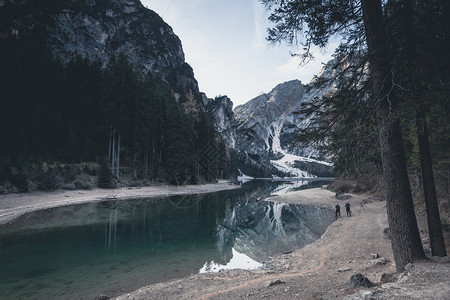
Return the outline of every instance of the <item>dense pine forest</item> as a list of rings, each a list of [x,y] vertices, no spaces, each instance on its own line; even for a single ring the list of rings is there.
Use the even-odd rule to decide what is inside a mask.
[[[174,184],[193,183],[199,180],[209,180],[228,175],[225,166],[216,161],[204,163],[201,156],[204,150],[209,148],[222,152],[223,146],[217,136],[208,114],[197,102],[200,96],[192,91],[176,100],[169,85],[176,80],[176,72],[193,72],[187,64],[182,70],[174,71],[173,78],[163,81],[151,75],[140,74],[133,69],[124,54],[112,58],[105,67],[100,61],[90,61],[81,57],[73,57],[69,63],[64,64],[52,58],[39,37],[30,36],[2,41],[0,77],[1,105],[0,127],[3,134],[0,155],[0,181],[8,180],[24,191],[28,190],[27,182],[34,170],[43,168],[43,163],[52,167],[42,170],[47,174],[45,183],[40,183],[39,189],[61,188],[61,180],[54,178],[63,165],[85,162],[109,162],[109,168],[116,178],[125,174],[134,178],[145,178],[150,181],[158,180]],[[87,167],[85,171],[95,175],[96,167]],[[109,183],[102,183],[106,186],[114,186]]]

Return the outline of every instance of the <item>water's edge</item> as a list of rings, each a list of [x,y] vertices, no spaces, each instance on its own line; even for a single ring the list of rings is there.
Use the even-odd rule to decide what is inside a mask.
[[[13,297],[34,297],[52,299],[68,297],[67,292],[75,298],[92,299],[101,294],[117,296],[151,284],[182,278],[197,272],[209,262],[227,264],[238,251],[257,261],[266,260],[273,255],[295,250],[320,238],[332,221],[333,211],[311,205],[298,205],[260,201],[273,192],[285,189],[278,183],[274,184],[265,182],[251,184],[242,189],[200,194],[187,194],[175,197],[131,199],[127,198],[93,201],[80,205],[65,205],[22,215],[13,222],[0,226],[0,263],[6,267],[0,273],[0,296]],[[30,252],[45,252],[47,256],[40,254],[39,263],[30,262]],[[15,254],[17,259],[12,266],[6,264]],[[288,188],[293,188],[294,184],[288,183]],[[60,254],[70,255],[70,259]],[[76,259],[81,259],[81,265]]]

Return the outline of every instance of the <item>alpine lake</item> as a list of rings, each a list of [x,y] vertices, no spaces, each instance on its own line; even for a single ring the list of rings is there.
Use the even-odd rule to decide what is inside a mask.
[[[294,190],[319,187],[330,182],[330,179],[285,182],[281,181],[257,180],[246,182],[238,189],[208,194],[142,199],[113,200],[54,208],[26,214],[11,223],[0,226],[0,299],[96,299],[101,293],[112,297],[135,290],[143,286],[182,277],[201,272],[217,272],[222,269],[240,268],[245,269],[264,268],[264,262],[269,257],[292,251],[317,240],[334,220],[334,212],[328,209],[311,206],[269,202],[271,196]]]

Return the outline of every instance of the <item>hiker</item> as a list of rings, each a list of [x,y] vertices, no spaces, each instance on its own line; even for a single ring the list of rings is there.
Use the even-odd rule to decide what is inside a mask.
[[[360,207],[365,213],[364,203],[364,201],[360,203]]]
[[[336,220],[338,217],[338,215],[340,219],[341,217],[340,210],[340,206],[338,203],[335,207],[336,211],[335,212],[336,216]]]
[[[351,214],[350,205],[351,204],[347,203],[345,205],[347,216],[348,218],[350,216],[351,218]]]

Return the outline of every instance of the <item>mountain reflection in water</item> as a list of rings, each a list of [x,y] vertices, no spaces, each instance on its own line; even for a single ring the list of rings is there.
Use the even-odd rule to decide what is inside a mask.
[[[262,261],[273,255],[289,252],[302,247],[317,240],[324,233],[326,229],[334,220],[333,213],[329,209],[307,205],[298,205],[283,203],[277,203],[261,201],[254,203],[238,203],[231,209],[226,211],[225,217],[220,225],[217,229],[217,245],[223,255],[230,257],[232,247],[237,251],[246,255],[256,261]]]

